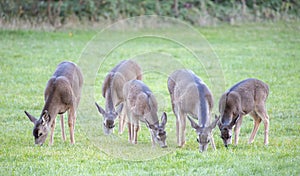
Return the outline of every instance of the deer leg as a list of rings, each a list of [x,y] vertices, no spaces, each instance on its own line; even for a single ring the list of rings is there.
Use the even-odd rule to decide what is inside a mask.
[[[254,126],[248,142],[250,145],[254,140],[256,135],[259,127],[259,125],[261,122],[261,118],[259,117],[258,116],[256,112],[253,112],[249,114],[253,117],[254,121]]]
[[[74,128],[75,116],[75,112],[73,108],[69,108],[71,109],[68,111],[68,122],[70,133],[70,138],[71,144],[74,144],[75,143],[74,138]]]
[[[214,141],[213,134],[211,134],[211,145],[214,151],[215,149],[216,151],[216,147]]]
[[[62,139],[64,142],[66,139],[64,125],[64,118],[62,113],[60,116],[61,125],[61,129]]]
[[[150,128],[149,130],[151,136],[152,146],[153,147],[155,147],[155,137]]]
[[[134,129],[133,142],[132,140],[133,144],[137,144],[137,136],[139,129],[139,121],[135,121],[134,124]]]
[[[120,113],[119,118],[119,126],[118,133],[121,134],[123,133],[123,120],[124,122],[123,118],[124,118],[122,113],[121,115]]]
[[[236,123],[235,127],[234,128],[234,133],[235,131],[234,138],[234,145],[236,146],[238,143],[239,138],[240,130],[242,124],[242,120],[243,116],[241,116]]]
[[[124,131],[124,129],[126,121],[126,115],[125,108],[123,108],[120,114],[119,119],[119,134],[122,134]]]
[[[177,142],[178,146],[180,146],[180,142],[179,129],[179,124],[180,126],[179,121],[179,119],[177,115],[176,116],[176,132]]]
[[[186,115],[184,115],[181,113],[179,121],[179,137],[180,135],[179,139],[180,138],[179,142],[179,146],[182,147],[184,146],[185,142],[185,136],[186,120]]]
[[[257,109],[257,113],[259,117],[263,120],[264,126],[264,144],[267,145],[268,145],[268,140],[269,124],[269,117],[266,111],[265,106],[266,105],[258,106],[261,107]]]
[[[131,126],[132,126],[130,122],[127,122],[128,128],[128,140],[130,144],[132,140],[131,135],[132,134],[131,131]]]
[[[54,116],[54,119],[51,125],[51,131],[49,144],[52,145],[53,145],[54,137],[54,131],[56,123],[56,119]]]

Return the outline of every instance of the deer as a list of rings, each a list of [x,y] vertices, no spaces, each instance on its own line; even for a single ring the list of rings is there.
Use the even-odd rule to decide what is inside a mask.
[[[108,135],[112,133],[115,126],[115,119],[119,116],[119,126],[118,133],[121,134],[123,133],[126,119],[126,112],[124,112],[125,108],[123,108],[123,103],[124,99],[123,92],[123,87],[125,83],[131,80],[142,80],[142,72],[141,68],[135,61],[131,60],[123,60],[114,67],[107,75],[102,85],[102,95],[105,99],[105,110],[99,105],[95,101],[95,104],[99,112],[104,118],[103,122],[103,126],[104,134]]]
[[[63,114],[68,111],[68,124],[70,132],[70,138],[71,144],[75,144],[74,133],[76,118],[76,111],[80,101],[82,85],[83,85],[83,77],[80,68],[76,64],[66,61],[61,63],[57,66],[56,70],[52,76],[48,81],[44,93],[44,98],[45,102],[39,119],[38,119],[26,111],[24,111],[26,115],[29,119],[34,125],[33,131],[33,135],[35,139],[35,144],[41,146],[45,141],[50,130],[50,137],[49,144],[53,146],[54,136],[54,131],[56,123],[56,117],[59,113],[61,122],[62,140],[65,141],[66,139],[64,129],[64,119]]]
[[[207,86],[193,71],[185,69],[181,69],[175,71],[169,76],[167,84],[168,84],[168,90],[170,94],[172,109],[176,117],[176,129],[177,143],[178,147],[183,147],[185,144],[185,142],[186,117],[188,118],[191,124],[192,128],[194,128],[198,137],[197,136],[197,141],[199,144],[199,152],[203,152],[206,151],[210,142],[214,151],[216,149],[213,136],[212,131],[216,126],[217,122],[220,118],[216,118],[210,125],[210,118],[212,113],[213,103],[213,96],[211,92]],[[191,118],[197,119],[199,123],[197,123]]]
[[[248,114],[253,117],[254,121],[254,126],[248,142],[250,144],[253,142],[255,137],[258,130],[259,125],[263,120],[264,126],[264,144],[268,145],[269,118],[266,109],[266,102],[269,92],[269,88],[267,84],[260,80],[254,78],[250,78],[239,82],[233,86],[222,95],[219,101],[219,110],[221,118],[218,124],[221,133],[221,137],[226,148],[231,144],[232,140],[232,129],[234,126],[234,141],[235,147],[238,143],[240,130],[242,122],[243,116]]]
[[[160,147],[165,148],[167,147],[166,138],[167,137],[166,133],[165,128],[167,121],[167,115],[164,111],[161,117],[161,123],[159,123],[157,112],[158,111],[157,102],[155,97],[152,92],[146,84],[139,80],[132,80],[124,84],[123,93],[125,100],[125,106],[127,114],[128,120],[129,118],[128,125],[128,141],[133,144],[137,144],[137,137],[139,129],[139,121],[145,123],[150,132],[152,139],[152,147],[154,147],[156,143],[160,145]]]

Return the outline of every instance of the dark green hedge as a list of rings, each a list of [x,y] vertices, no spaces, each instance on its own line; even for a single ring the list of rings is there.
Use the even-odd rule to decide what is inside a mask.
[[[287,19],[298,19],[300,15],[300,0],[64,0],[66,1],[58,0],[0,0],[0,5],[1,21],[8,23],[16,19],[30,22],[31,23],[37,23],[44,22],[49,23],[54,26],[57,25],[62,25],[72,20],[97,22],[106,21],[114,21],[125,18],[142,15],[159,15],[175,17],[189,22],[196,25],[207,25],[221,21],[221,22],[248,21]]]

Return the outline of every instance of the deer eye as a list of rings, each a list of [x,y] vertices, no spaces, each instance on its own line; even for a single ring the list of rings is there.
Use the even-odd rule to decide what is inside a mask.
[[[197,141],[199,144],[199,139],[197,137]]]
[[[39,132],[38,137],[42,136],[42,133],[40,133]]]

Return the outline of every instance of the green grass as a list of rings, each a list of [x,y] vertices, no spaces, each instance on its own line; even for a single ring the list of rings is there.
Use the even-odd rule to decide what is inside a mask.
[[[206,40],[198,33],[199,38],[195,38],[193,33],[170,28],[167,30],[159,29],[132,31],[121,32],[117,31],[110,31],[98,34],[96,30],[84,31],[39,32],[33,31],[0,31],[0,145],[0,169],[1,175],[162,175],[205,175],[300,175],[300,153],[300,122],[299,118],[300,114],[299,88],[300,80],[300,49],[299,23],[275,23],[273,24],[253,24],[237,26],[226,26],[198,28]],[[239,145],[225,149],[219,136],[219,129],[214,129],[214,135],[217,151],[212,151],[211,146],[206,153],[199,153],[195,133],[188,122],[187,127],[187,145],[183,148],[176,148],[175,135],[175,117],[171,111],[167,89],[166,80],[169,72],[181,67],[192,69],[205,81],[212,90],[215,98],[215,105],[214,112],[217,113],[218,99],[221,93],[240,80],[250,77],[257,77],[270,85],[270,93],[267,103],[268,112],[270,117],[269,147],[263,145],[263,125],[261,125],[255,140],[252,145],[247,144],[254,122],[250,116],[245,117],[242,126]],[[142,66],[145,73],[144,80],[157,96],[160,107],[159,112],[166,111],[168,115],[167,131],[168,135],[167,141],[169,146],[167,149],[151,148],[150,135],[144,123],[139,134],[139,144],[133,146],[127,142],[127,132],[119,136],[116,129],[114,135],[105,136],[102,131],[102,117],[98,114],[94,105],[94,100],[104,106],[104,100],[101,95],[101,85],[108,70],[121,60],[129,58],[136,59]],[[82,101],[79,109],[75,132],[76,145],[70,145],[69,140],[63,143],[61,139],[59,122],[56,128],[55,133],[54,146],[48,146],[48,139],[43,147],[34,146],[32,131],[33,124],[28,120],[23,111],[27,110],[36,116],[40,114],[43,104],[43,92],[47,81],[54,71],[57,64],[64,60],[71,60],[81,66],[85,76],[85,82]],[[176,36],[176,42],[159,37],[151,37],[129,38],[141,35],[152,33],[156,35],[168,34]],[[199,61],[195,59],[195,54],[203,54],[208,57]],[[213,51],[206,48],[208,41]],[[213,64],[207,63],[205,59],[210,59]],[[69,137],[67,122],[65,128]],[[69,36],[69,32],[73,32],[73,36]],[[109,47],[115,47],[112,51]]]

